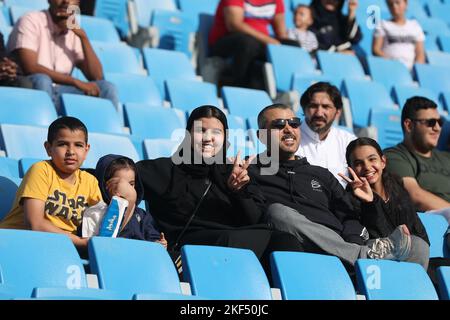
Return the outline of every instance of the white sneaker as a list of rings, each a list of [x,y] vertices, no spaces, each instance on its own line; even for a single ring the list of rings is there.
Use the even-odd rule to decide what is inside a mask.
[[[409,256],[411,248],[411,237],[408,228],[404,225],[399,225],[391,234],[391,235],[385,238],[380,238],[376,239],[370,246],[368,251],[367,256],[372,259],[382,259],[391,260],[402,261],[406,260]]]

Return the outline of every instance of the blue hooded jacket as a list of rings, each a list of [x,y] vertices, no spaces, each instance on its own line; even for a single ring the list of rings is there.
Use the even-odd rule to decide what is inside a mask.
[[[154,220],[150,213],[148,213],[144,210],[138,207],[139,203],[142,201],[144,193],[142,183],[136,170],[135,175],[135,187],[137,194],[136,206],[133,215],[127,224],[120,233],[119,237],[139,240],[156,241],[160,239],[160,232],[156,229]],[[120,158],[129,158],[119,155],[109,154],[99,159],[95,171],[95,175],[98,181],[104,203],[109,203],[111,199],[106,188],[105,174],[108,168],[113,161]]]

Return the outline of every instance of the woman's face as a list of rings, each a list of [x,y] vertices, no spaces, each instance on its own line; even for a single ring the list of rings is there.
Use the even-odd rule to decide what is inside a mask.
[[[383,171],[386,165],[386,161],[385,156],[380,157],[380,156],[375,148],[371,146],[360,146],[356,147],[351,156],[351,167],[359,177],[365,177],[368,181],[371,186],[375,185],[378,182],[382,183],[381,179]]]
[[[341,1],[337,0],[321,0],[321,5],[328,11],[336,11],[338,10],[339,2]]]
[[[190,133],[191,133],[192,148],[197,154],[201,154],[203,158],[209,158],[213,157],[222,149],[224,142],[225,135],[224,128],[222,124],[217,118],[212,117],[210,118],[201,118],[195,121]]]

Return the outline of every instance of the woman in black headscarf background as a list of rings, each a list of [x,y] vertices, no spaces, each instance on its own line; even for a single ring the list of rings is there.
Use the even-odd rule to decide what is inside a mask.
[[[320,50],[324,50],[335,51],[345,53],[353,53],[352,46],[358,43],[362,38],[362,34],[356,20],[356,12],[358,4],[357,0],[349,0],[348,5],[348,15],[343,15],[342,10],[345,0],[312,0],[311,5],[314,22],[311,29],[315,34],[318,40]]]
[[[249,162],[241,162],[238,156],[234,162],[226,164],[226,150],[228,146],[227,132],[228,128],[225,114],[219,109],[213,106],[202,106],[195,109],[188,119],[185,139],[172,157],[140,161],[137,166],[144,188],[144,199],[148,201],[150,212],[158,223],[160,230],[166,234],[171,248],[178,244],[176,250],[185,244],[211,245],[251,249],[261,261],[265,270],[269,270],[269,254],[273,251],[301,251],[301,245],[296,238],[286,233],[271,230],[262,220],[264,213],[264,203],[258,189],[251,182],[246,169]]]

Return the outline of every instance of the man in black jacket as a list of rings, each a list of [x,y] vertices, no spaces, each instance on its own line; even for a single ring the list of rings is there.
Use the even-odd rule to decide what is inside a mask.
[[[250,167],[251,176],[260,187],[269,207],[267,213],[268,222],[273,228],[293,234],[300,240],[308,251],[335,255],[353,266],[358,258],[370,258],[400,260],[406,260],[410,257],[411,245],[411,237],[406,226],[399,226],[389,237],[367,241],[368,237],[367,232],[361,224],[348,196],[338,181],[327,169],[309,164],[306,158],[300,158],[295,155],[300,144],[300,120],[288,106],[277,104],[264,108],[258,116],[258,137],[267,147],[267,151],[259,155],[257,163]],[[375,206],[369,203],[366,210],[376,210]]]

